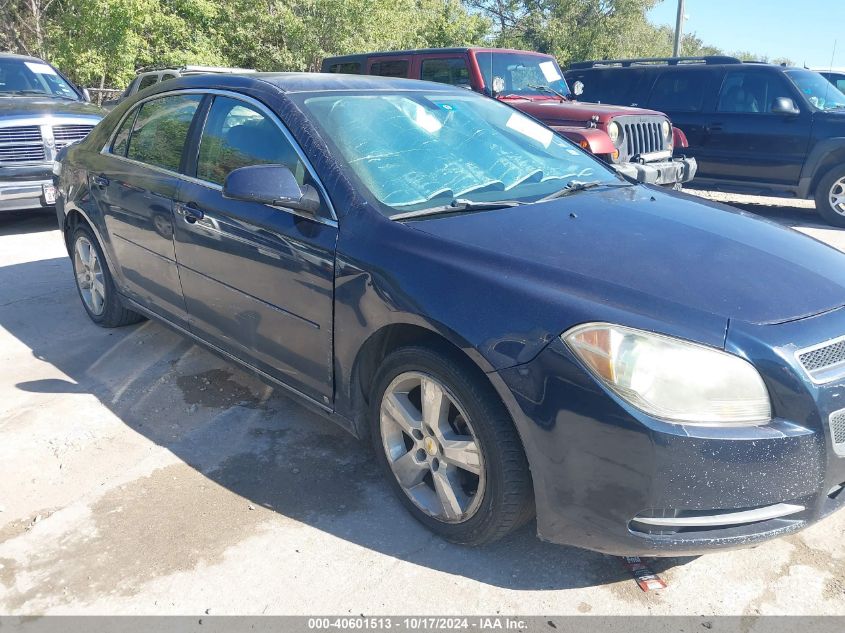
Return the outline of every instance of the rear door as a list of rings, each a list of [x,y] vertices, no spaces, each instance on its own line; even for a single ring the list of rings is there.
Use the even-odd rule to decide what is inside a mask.
[[[808,148],[812,124],[812,114],[795,89],[779,71],[760,66],[743,65],[725,73],[718,95],[715,111],[709,116],[704,138],[705,154],[699,166],[699,175],[703,177],[779,185],[797,185]],[[771,111],[773,103],[779,97],[789,97],[802,111],[797,115],[778,114]]]
[[[110,154],[97,163],[99,168],[90,174],[92,194],[101,209],[114,254],[121,290],[128,296],[145,307],[181,325],[186,323],[185,309],[176,265],[173,238],[173,203],[180,180],[178,173],[183,159],[184,147],[193,118],[203,97],[196,94],[180,94],[153,98],[143,102],[132,110],[121,124],[108,150]]]
[[[175,225],[176,253],[191,329],[202,338],[324,405],[331,402],[333,386],[332,349],[334,259],[337,225],[325,194],[303,155],[279,119],[261,103],[241,95],[215,93],[198,140],[190,152],[196,158],[186,167],[187,178],[179,189]],[[321,191],[324,211],[316,216],[298,214],[289,209],[223,198],[222,188],[226,175],[234,169],[255,164],[282,164],[288,166],[301,184],[312,184]]]

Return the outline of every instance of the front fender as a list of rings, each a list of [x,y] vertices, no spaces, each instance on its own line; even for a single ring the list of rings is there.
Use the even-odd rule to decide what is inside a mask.
[[[616,149],[606,132],[597,128],[580,128],[564,126],[551,126],[552,129],[562,136],[574,142],[583,148],[597,155],[612,154]]]
[[[799,185],[798,196],[804,198],[813,194],[813,188],[823,174],[835,164],[845,163],[845,137],[830,137],[817,142],[811,149],[802,169]]]

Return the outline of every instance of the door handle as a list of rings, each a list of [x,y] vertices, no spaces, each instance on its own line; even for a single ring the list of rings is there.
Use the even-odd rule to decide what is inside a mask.
[[[710,132],[719,132],[723,131],[723,124],[721,123],[713,123],[707,126],[707,131]]]
[[[110,179],[104,175],[92,175],[91,180],[99,189],[104,189],[110,185]]]
[[[182,215],[185,222],[192,224],[204,218],[204,212],[192,202],[187,204],[177,203],[175,207],[177,214]]]

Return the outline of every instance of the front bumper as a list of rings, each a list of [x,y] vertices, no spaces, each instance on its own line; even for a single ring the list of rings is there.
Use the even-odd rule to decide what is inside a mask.
[[[562,342],[557,338],[532,362],[498,372],[514,397],[516,418],[528,455],[535,487],[539,536],[546,540],[616,555],[689,556],[715,549],[743,547],[805,528],[845,504],[845,458],[834,455],[827,422],[830,412],[845,407],[845,381],[816,386],[796,367],[792,347],[809,345],[845,332],[845,309],[782,326],[731,326],[727,349],[745,356],[764,370],[776,417],[768,424],[754,427],[712,428],[678,425],[656,420],[626,404],[587,374]]]
[[[43,195],[45,185],[52,186],[52,164],[47,164],[15,168],[6,168],[0,169],[0,212],[43,208],[49,206]]]
[[[644,184],[667,185],[683,184],[692,180],[697,172],[697,161],[693,158],[677,158],[673,160],[650,162],[631,162],[612,165],[617,171],[630,178]]]

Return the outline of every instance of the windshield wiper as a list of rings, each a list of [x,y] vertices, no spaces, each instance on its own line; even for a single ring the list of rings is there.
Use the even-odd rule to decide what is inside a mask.
[[[390,216],[391,220],[400,220],[428,216],[469,211],[491,210],[514,207],[524,203],[509,200],[485,202],[457,198],[447,205],[440,206],[406,212]]]
[[[528,85],[529,88],[550,94],[553,94],[559,97],[562,102],[567,100],[567,97],[561,93],[547,86],[539,85]]]
[[[564,197],[569,195],[575,193],[598,187],[622,187],[633,186],[628,183],[618,183],[599,181],[581,182],[583,181],[572,180],[566,184],[563,188],[535,201],[535,203],[543,202]]]

